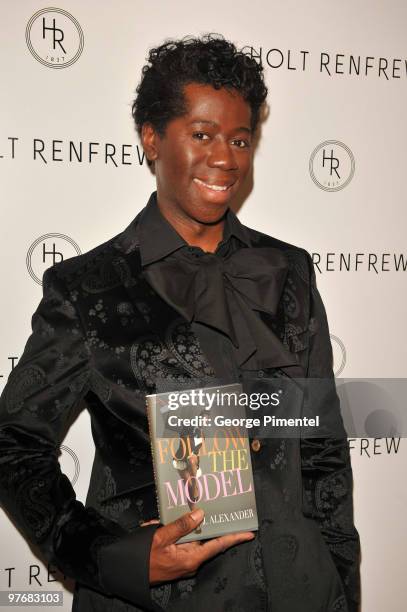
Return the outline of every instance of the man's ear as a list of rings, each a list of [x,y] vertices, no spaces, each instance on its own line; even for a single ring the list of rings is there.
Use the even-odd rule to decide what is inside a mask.
[[[147,159],[149,162],[153,162],[157,158],[158,154],[158,150],[157,145],[158,136],[154,128],[151,124],[146,122],[142,125],[141,134],[141,143]]]

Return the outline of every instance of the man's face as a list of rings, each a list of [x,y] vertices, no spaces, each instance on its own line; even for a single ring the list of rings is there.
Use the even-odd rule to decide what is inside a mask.
[[[251,110],[249,105],[236,90],[231,91],[224,88],[217,90],[211,86],[192,83],[185,86],[184,93],[188,110],[186,115],[174,119],[168,123],[165,135],[162,139],[151,127],[143,126],[144,144],[148,157],[155,160],[158,199],[162,206],[180,219],[193,219],[202,223],[212,223],[220,220],[242,186],[251,168],[253,158],[251,124]]]

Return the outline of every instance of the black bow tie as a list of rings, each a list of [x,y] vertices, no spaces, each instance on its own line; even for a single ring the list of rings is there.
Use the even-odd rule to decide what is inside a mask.
[[[238,364],[244,369],[254,370],[270,367],[299,366],[296,358],[282,343],[270,328],[255,311],[263,312],[275,317],[282,293],[288,269],[287,261],[283,253],[272,247],[242,248],[225,258],[213,253],[204,253],[199,256],[193,256],[186,248],[182,248],[163,259],[148,265],[144,269],[145,277],[161,297],[186,319],[190,322],[194,321],[213,327],[229,337],[233,345]]]

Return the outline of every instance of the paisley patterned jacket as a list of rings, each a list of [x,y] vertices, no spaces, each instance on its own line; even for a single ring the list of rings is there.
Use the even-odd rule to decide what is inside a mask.
[[[155,392],[157,379],[185,382],[194,377],[210,381],[215,374],[189,323],[161,299],[145,279],[140,262],[136,217],[123,232],[87,253],[62,262],[44,271],[43,297],[32,319],[32,331],[21,358],[10,375],[0,400],[0,501],[27,539],[37,545],[47,560],[76,581],[73,611],[204,610],[295,612],[357,612],[359,599],[359,538],[353,522],[351,465],[345,431],[340,439],[264,440],[260,451],[252,454],[260,527],[256,539],[234,547],[203,565],[194,577],[150,588],[148,578],[149,551],[156,526],[140,527],[139,523],[158,517],[145,409],[145,394]],[[299,375],[332,379],[332,352],[325,310],[316,286],[311,258],[306,251],[246,227],[254,247],[273,247],[283,252],[290,266],[276,319],[267,321],[277,338],[298,364],[298,368],[270,368],[258,372],[258,376]],[[68,478],[60,470],[58,459],[60,445],[78,406],[84,403],[90,414],[96,451],[86,505],[78,501]],[[340,407],[335,401],[329,408],[337,419]]]

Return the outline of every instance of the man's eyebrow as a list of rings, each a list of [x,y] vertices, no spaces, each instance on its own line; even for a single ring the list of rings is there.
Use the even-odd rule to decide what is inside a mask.
[[[195,120],[190,121],[188,125],[197,124],[208,124],[212,126],[213,127],[218,127],[217,123],[213,121],[201,119],[193,119]],[[237,128],[236,127],[236,131],[244,131],[250,134],[252,133],[252,130],[246,126],[241,126]]]

